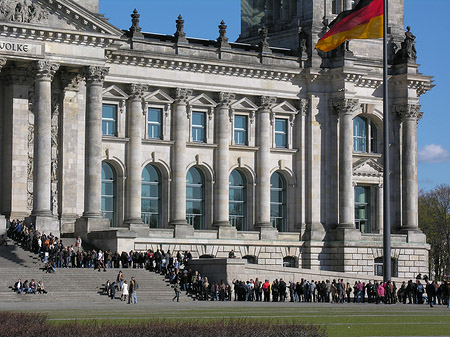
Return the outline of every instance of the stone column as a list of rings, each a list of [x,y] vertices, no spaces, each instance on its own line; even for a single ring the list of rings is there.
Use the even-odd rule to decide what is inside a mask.
[[[7,232],[6,231],[6,223],[5,218],[4,216],[0,214],[0,235],[2,235]],[[3,124],[1,119],[0,124],[0,155],[3,159]],[[0,166],[0,190],[4,191],[3,186],[3,171],[1,165]],[[6,58],[0,58],[0,74],[2,70],[2,69],[6,64],[7,60]],[[0,104],[3,104],[3,94],[2,89],[3,89],[0,85]],[[2,198],[0,198],[0,212],[4,211],[3,210]],[[3,106],[0,106],[0,112],[3,116]]]
[[[353,153],[353,115],[356,110],[360,108],[359,101],[356,99],[336,99],[331,102],[339,116],[339,221],[338,228],[355,228],[354,219],[354,188],[352,183],[353,177],[353,161],[352,157]]]
[[[271,166],[270,159],[270,153],[272,141],[272,131],[270,119],[270,114],[272,106],[277,102],[275,97],[262,96],[261,101],[260,108],[257,113],[257,129],[256,144],[259,148],[256,154],[256,165],[257,169],[256,176],[256,222],[255,227],[259,228],[261,232],[261,239],[268,239],[276,237],[278,231],[272,227],[270,220],[270,170]]]
[[[34,118],[34,137],[33,188],[33,207],[32,216],[37,228],[42,231],[46,231],[59,232],[59,227],[57,223],[55,225],[51,209],[51,134],[52,102],[52,92],[51,88],[53,77],[56,72],[59,68],[58,64],[47,61],[37,61],[36,66],[35,91]]]
[[[235,99],[235,95],[233,94],[221,92],[219,96],[220,105],[217,107],[216,122],[216,136],[217,148],[215,152],[215,167],[216,175],[214,199],[215,200],[214,219],[214,225],[219,227],[219,237],[234,236],[236,235],[236,229],[231,227],[229,220],[229,166],[230,124],[230,104]]]
[[[128,123],[128,135],[129,141],[126,148],[127,152],[126,158],[127,162],[126,194],[125,197],[126,202],[125,223],[131,226],[144,226],[141,216],[141,202],[142,168],[142,128],[144,120],[143,116],[142,99],[147,90],[147,86],[136,84],[130,84],[129,91],[130,96],[129,100]]]
[[[419,232],[418,219],[418,192],[417,169],[417,122],[422,117],[422,113],[420,111],[420,105],[415,105],[409,104],[402,106],[396,106],[397,113],[399,114],[402,121],[402,206],[402,230]]]
[[[188,225],[186,219],[186,167],[187,163],[186,158],[186,145],[189,135],[189,127],[187,111],[187,101],[193,90],[181,88],[177,88],[175,92],[175,99],[173,111],[173,132],[172,132],[174,143],[172,147],[172,171],[171,194],[171,219],[170,224],[175,227],[175,237],[186,237],[193,236],[194,228]]]
[[[85,74],[86,80],[86,116],[85,121],[86,125],[85,136],[85,176],[84,207],[83,219],[76,222],[76,233],[83,236],[92,231],[109,228],[109,221],[103,218],[101,210],[101,175],[102,153],[102,90],[105,77],[109,71],[109,68],[98,66],[89,66],[86,70]]]

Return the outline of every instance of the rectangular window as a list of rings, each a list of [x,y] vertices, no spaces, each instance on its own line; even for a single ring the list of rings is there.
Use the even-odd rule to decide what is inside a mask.
[[[117,105],[111,104],[103,104],[102,107],[102,134],[105,136],[116,136],[117,124]]]
[[[162,109],[154,108],[149,108],[148,111],[148,138],[153,139],[161,139],[162,116]]]
[[[287,120],[285,119],[275,119],[275,144],[276,148],[287,148]]]
[[[354,189],[354,198],[355,206],[354,204],[355,217],[355,221],[356,229],[359,229],[363,233],[370,233],[372,232],[370,215],[371,211],[370,202],[370,188],[362,186],[356,186]]]
[[[192,114],[192,138],[193,142],[206,142],[206,114],[203,112],[195,112],[195,110]]]
[[[247,118],[246,116],[236,115],[234,118],[234,141],[236,145],[247,145]]]

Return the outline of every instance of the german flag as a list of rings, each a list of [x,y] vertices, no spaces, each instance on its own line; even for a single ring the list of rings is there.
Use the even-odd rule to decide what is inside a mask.
[[[360,0],[354,9],[342,12],[330,25],[330,30],[320,39],[316,45],[316,48],[322,51],[327,52],[336,48],[347,40],[358,39],[375,39],[383,37],[383,0]]]

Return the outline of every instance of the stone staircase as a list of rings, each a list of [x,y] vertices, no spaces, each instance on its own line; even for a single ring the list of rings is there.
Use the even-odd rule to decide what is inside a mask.
[[[109,303],[115,301],[102,294],[102,290],[107,280],[114,281],[117,276],[119,269],[109,269],[99,272],[91,268],[57,268],[55,273],[44,273],[43,268],[44,264],[38,258],[36,254],[25,250],[9,239],[8,246],[0,246],[0,301],[11,302],[48,301],[51,295],[51,302],[82,302]],[[168,302],[173,298],[174,292],[170,284],[165,280],[164,276],[142,269],[121,269],[128,283],[132,276],[137,280],[139,287],[137,291],[138,302]],[[11,289],[19,277],[22,281],[34,279],[36,283],[42,279],[48,295],[18,294]],[[180,297],[180,301],[192,301],[184,294]],[[120,291],[116,291],[116,301],[120,301]]]

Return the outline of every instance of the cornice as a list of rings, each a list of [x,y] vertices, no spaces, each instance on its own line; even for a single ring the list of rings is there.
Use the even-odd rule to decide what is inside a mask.
[[[253,67],[249,65],[238,65],[209,63],[202,60],[182,59],[169,59],[162,56],[135,55],[118,51],[107,50],[106,55],[107,63],[138,66],[145,67],[171,70],[214,74],[238,77],[243,77],[265,79],[281,81],[290,81],[299,75],[301,69],[295,70],[267,70],[264,66],[258,67]]]
[[[98,46],[104,48],[113,44],[113,43],[120,38],[113,37],[110,35],[88,32],[81,32],[61,29],[47,28],[32,26],[26,24],[22,24],[19,26],[11,25],[13,24],[0,23],[0,36],[14,38],[46,42],[52,42],[74,44],[88,46]]]
[[[431,76],[417,75],[401,74],[403,75],[396,75],[391,78],[391,84],[397,87],[400,86],[406,87],[409,89],[416,90],[417,96],[419,97],[424,94],[435,86],[432,83],[433,81]]]

